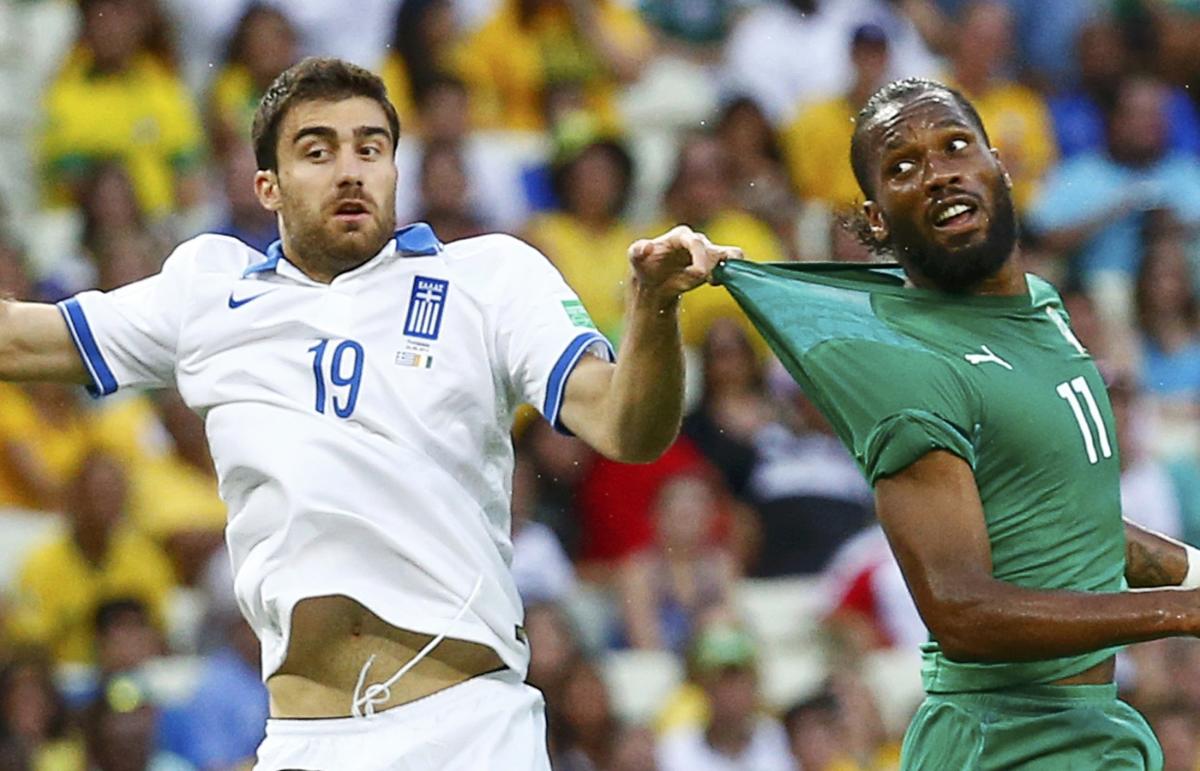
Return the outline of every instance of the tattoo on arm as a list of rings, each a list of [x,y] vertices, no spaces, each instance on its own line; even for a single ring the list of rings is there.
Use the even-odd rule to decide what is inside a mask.
[[[1174,555],[1165,554],[1160,550],[1156,550],[1141,541],[1128,539],[1126,546],[1126,568],[1125,573],[1128,584],[1133,588],[1176,586],[1183,580],[1176,572],[1172,572],[1170,563],[1176,561],[1169,558]],[[1183,570],[1186,574],[1186,565]]]

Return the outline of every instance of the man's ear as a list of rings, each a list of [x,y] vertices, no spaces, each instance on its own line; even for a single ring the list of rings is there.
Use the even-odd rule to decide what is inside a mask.
[[[863,203],[863,211],[868,223],[872,236],[877,243],[882,244],[886,242],[890,235],[890,230],[885,216],[882,210],[874,200],[868,200]]]
[[[1011,190],[1013,187],[1012,179],[1005,165],[1001,159],[999,150],[993,146],[990,150],[998,165],[1002,173],[1006,187]]]
[[[280,210],[282,204],[279,188],[278,174],[270,170],[258,170],[255,175],[254,180],[255,192],[262,206],[269,211],[276,212]]]

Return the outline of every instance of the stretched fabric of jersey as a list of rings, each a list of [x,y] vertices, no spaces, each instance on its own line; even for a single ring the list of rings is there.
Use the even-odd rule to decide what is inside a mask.
[[[1120,471],[1114,421],[1102,379],[1091,358],[1071,332],[1059,295],[1050,284],[1030,274],[1027,294],[1011,297],[954,295],[904,286],[903,273],[895,266],[805,263],[767,265],[730,261],[716,273],[806,393],[828,419],[872,486],[936,449],[956,454],[972,467],[983,506],[996,578],[1029,588],[1113,593],[1124,589],[1124,540],[1118,485]],[[1049,682],[1084,671],[1113,654],[1112,649],[1042,661],[991,663],[952,661],[933,638],[924,647],[924,685],[931,694],[978,691]]]

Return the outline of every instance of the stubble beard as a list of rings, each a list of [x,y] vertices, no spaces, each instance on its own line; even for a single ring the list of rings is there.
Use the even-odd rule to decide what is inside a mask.
[[[282,210],[292,248],[298,253],[288,256],[321,273],[333,276],[353,269],[367,262],[381,250],[395,231],[394,206],[376,207],[374,216],[357,230],[344,230],[341,223],[316,211],[285,202]]]

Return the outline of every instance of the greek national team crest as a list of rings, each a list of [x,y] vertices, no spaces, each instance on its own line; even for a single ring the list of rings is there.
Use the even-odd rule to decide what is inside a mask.
[[[439,335],[444,306],[448,290],[448,280],[415,276],[404,331],[404,335],[429,340],[436,340]]]

